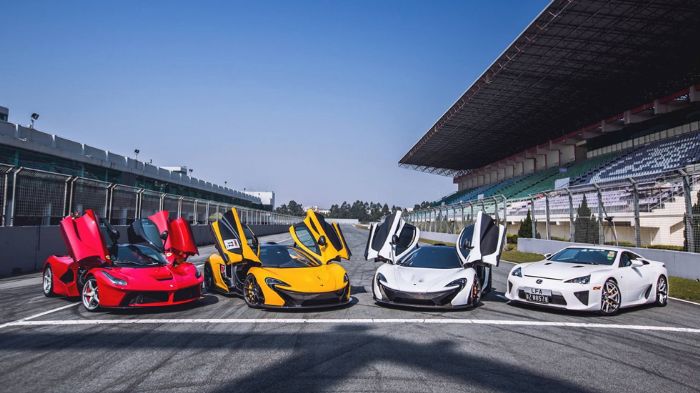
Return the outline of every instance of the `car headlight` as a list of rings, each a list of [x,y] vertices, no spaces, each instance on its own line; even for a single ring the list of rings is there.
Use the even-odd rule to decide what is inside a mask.
[[[467,279],[465,278],[461,278],[451,282],[444,286],[446,287],[459,286],[457,287],[463,288],[466,284]]]
[[[511,275],[514,276],[518,277],[522,277],[522,268],[520,267],[518,267],[512,271]]]
[[[385,277],[382,273],[378,273],[377,276],[377,281],[385,284],[387,283],[387,279]]]
[[[103,274],[112,284],[121,286],[125,286],[127,285],[127,281],[124,281],[126,280],[116,278],[108,273],[103,271]]]
[[[347,274],[348,273],[345,273],[343,278],[343,282],[346,283],[350,282],[349,281],[349,278]]]
[[[265,282],[269,287],[274,288],[276,285],[289,287],[289,284],[286,283],[278,279],[277,279],[269,277],[265,279]]]
[[[568,280],[565,281],[565,283],[573,283],[584,284],[588,284],[590,281],[591,276],[589,275],[585,276],[575,278]]]

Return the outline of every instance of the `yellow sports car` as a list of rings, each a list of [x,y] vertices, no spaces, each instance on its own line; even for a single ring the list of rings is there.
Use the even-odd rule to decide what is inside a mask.
[[[337,225],[328,224],[321,215],[308,211],[304,221],[289,228],[296,246],[289,246],[271,243],[261,245],[249,227],[241,223],[236,209],[232,208],[211,225],[218,254],[211,254],[204,267],[204,285],[208,291],[240,295],[251,308],[280,308],[325,307],[347,304],[350,300],[350,283],[345,269],[334,261],[349,258],[350,254],[341,231]]]

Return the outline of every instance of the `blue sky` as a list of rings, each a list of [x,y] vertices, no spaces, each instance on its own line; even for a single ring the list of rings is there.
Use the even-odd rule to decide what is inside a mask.
[[[394,1],[189,1],[125,1],[5,2],[2,7],[3,56],[0,62],[0,105],[10,108],[10,121],[26,123],[32,111],[42,114],[36,128],[125,155],[141,149],[140,158],[161,166],[186,165],[194,169],[193,176],[238,188],[274,190],[280,203],[292,199],[305,204],[327,207],[332,203],[359,199],[411,205],[422,200],[434,200],[457,189],[450,178],[399,168],[397,162],[405,153],[549,2],[545,1]]]

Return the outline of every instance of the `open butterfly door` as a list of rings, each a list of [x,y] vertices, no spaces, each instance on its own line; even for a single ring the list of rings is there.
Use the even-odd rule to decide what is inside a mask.
[[[401,217],[402,211],[397,211],[389,215],[381,224],[372,224],[365,250],[365,259],[380,259],[390,261],[395,261],[403,257],[416,247],[420,236],[420,232],[418,228],[411,224],[406,223]]]
[[[313,255],[320,261],[324,263],[341,259],[349,259],[351,254],[343,236],[342,232],[337,224],[331,225],[325,220],[324,216],[308,209],[303,222],[290,226],[289,232],[297,247]]]
[[[90,258],[109,262],[110,258],[109,253],[105,245],[102,232],[100,229],[99,220],[93,210],[88,209],[82,216],[76,218],[71,216],[64,218],[60,223],[61,232],[67,247],[68,252],[75,262],[80,262]]]
[[[501,254],[505,241],[505,226],[497,224],[490,216],[480,211],[477,215],[474,224],[467,226],[461,231],[456,244],[457,253],[463,265],[478,262],[494,266],[498,266]]]
[[[215,246],[221,256],[227,264],[234,264],[246,261],[251,262],[259,262],[260,246],[257,238],[249,228],[241,222],[238,214],[236,208],[235,207],[223,214],[221,218],[216,221],[211,223],[211,229],[215,239]]]

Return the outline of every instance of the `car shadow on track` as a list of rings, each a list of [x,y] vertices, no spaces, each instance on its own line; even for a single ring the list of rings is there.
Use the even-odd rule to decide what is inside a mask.
[[[554,376],[523,366],[464,351],[460,343],[433,336],[419,342],[381,333],[366,325],[339,325],[329,330],[314,332],[261,332],[212,331],[208,329],[171,331],[160,329],[152,332],[121,330],[104,330],[87,335],[80,331],[48,331],[38,335],[25,331],[5,332],[0,338],[0,347],[7,351],[59,354],[80,351],[108,352],[114,356],[125,350],[157,353],[182,350],[225,355],[226,359],[241,351],[241,343],[246,343],[243,351],[263,357],[275,354],[275,361],[231,368],[225,372],[213,374],[205,381],[195,374],[187,373],[168,377],[180,387],[188,386],[215,392],[277,390],[312,393],[345,389],[348,384],[362,383],[363,390],[392,390],[393,379],[384,380],[382,375],[373,375],[377,364],[391,364],[414,373],[431,376],[428,380],[413,380],[413,391],[433,389],[430,381],[440,380],[443,387],[447,383],[477,391],[560,392],[582,393],[589,391],[586,387],[566,380],[566,376]],[[123,377],[99,382],[117,390],[139,390],[139,385],[145,380]],[[141,364],[140,371],[148,375],[162,371],[157,361],[151,365]]]
[[[622,315],[639,311],[657,308],[654,304],[648,304],[623,308],[619,310],[617,314],[610,316],[605,316],[593,311],[584,311],[570,310],[544,306],[514,301],[509,301],[507,305],[520,309],[540,312],[544,314],[550,314],[566,316],[571,316],[587,318],[599,318],[607,319]]]
[[[151,314],[155,315],[173,313],[195,309],[201,307],[215,304],[219,302],[219,297],[209,294],[204,294],[199,300],[191,303],[162,307],[148,307],[134,308],[112,309],[106,309],[101,312],[114,315],[138,315]]]

